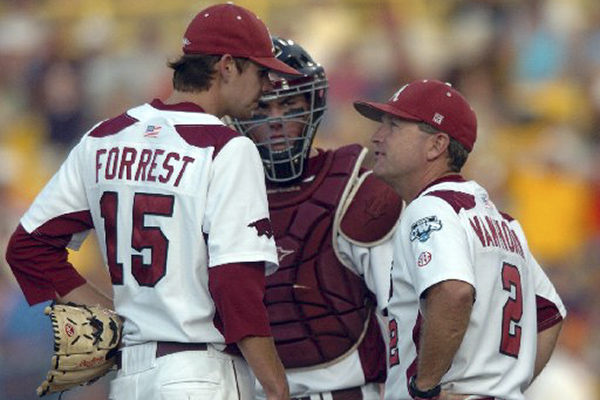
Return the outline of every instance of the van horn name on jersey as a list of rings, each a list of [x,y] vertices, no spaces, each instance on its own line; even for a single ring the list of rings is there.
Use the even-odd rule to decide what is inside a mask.
[[[116,179],[123,180],[151,182],[159,182],[165,184],[170,184],[178,188],[187,166],[195,161],[194,157],[182,156],[176,152],[167,152],[162,149],[138,149],[130,147],[115,147],[108,149],[98,149],[96,152],[96,184],[102,176],[106,181]]]
[[[485,224],[481,218],[475,216],[469,219],[470,224],[480,241],[483,247],[494,246],[519,255],[523,258],[525,258],[522,246],[516,234],[508,225],[507,220],[498,221],[487,216],[484,218]]]

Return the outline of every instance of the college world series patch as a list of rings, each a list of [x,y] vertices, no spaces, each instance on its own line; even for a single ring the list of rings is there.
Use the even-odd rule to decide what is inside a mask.
[[[413,241],[417,239],[421,242],[427,241],[433,232],[436,231],[441,230],[442,226],[442,222],[435,216],[430,216],[421,219],[415,222],[411,227],[410,240]]]

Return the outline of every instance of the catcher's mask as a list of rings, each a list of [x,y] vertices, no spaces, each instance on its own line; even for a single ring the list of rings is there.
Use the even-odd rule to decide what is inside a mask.
[[[300,178],[306,166],[312,142],[317,129],[324,115],[328,84],[323,67],[316,63],[302,47],[290,40],[274,37],[273,42],[277,58],[302,73],[302,77],[282,76],[273,82],[274,90],[263,95],[250,120],[233,119],[236,129],[253,140],[256,144],[263,162],[267,179],[272,182],[282,183],[295,181]],[[272,102],[280,104],[285,111],[275,116],[269,116],[269,106]],[[302,103],[302,106],[291,106],[286,109],[287,100],[295,104]],[[300,131],[290,132],[293,126],[301,126]],[[297,96],[303,96],[305,101],[294,101]]]

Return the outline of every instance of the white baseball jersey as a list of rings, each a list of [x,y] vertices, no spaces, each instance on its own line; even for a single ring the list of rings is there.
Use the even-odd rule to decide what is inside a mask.
[[[518,222],[499,212],[484,189],[473,181],[466,182],[457,175],[437,181],[425,190],[404,210],[394,241],[394,263],[392,273],[392,293],[388,307],[390,322],[389,372],[385,390],[387,400],[410,399],[407,388],[407,379],[416,373],[419,331],[421,317],[420,298],[426,289],[437,283],[447,280],[461,280],[474,286],[476,297],[466,334],[450,368],[442,379],[442,388],[452,393],[487,396],[508,400],[521,400],[533,374],[538,328],[551,326],[567,314],[553,286],[530,252],[525,236]],[[555,313],[548,315],[537,315],[536,304],[554,304]]]
[[[224,338],[213,323],[215,307],[208,289],[208,268],[230,263],[265,261],[272,272],[277,264],[276,246],[271,236],[263,168],[256,148],[250,140],[230,130],[218,119],[189,102],[170,106],[157,100],[130,110],[116,118],[100,123],[85,135],[21,220],[23,226],[29,234],[53,221],[84,220],[91,218],[113,283],[116,311],[125,318],[124,345],[155,341],[224,343]],[[73,236],[69,247],[78,248],[87,231]]]

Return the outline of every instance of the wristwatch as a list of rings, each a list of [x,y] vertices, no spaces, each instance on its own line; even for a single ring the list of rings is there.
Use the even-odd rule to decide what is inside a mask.
[[[435,400],[439,399],[441,391],[441,384],[439,384],[433,388],[426,391],[419,390],[416,386],[416,375],[414,375],[410,378],[408,387],[409,393],[414,400]]]

